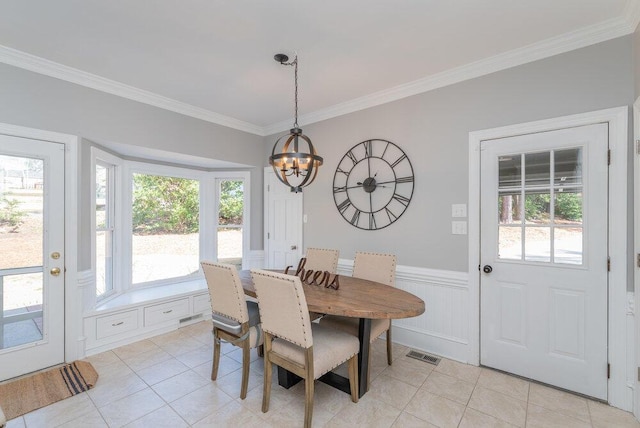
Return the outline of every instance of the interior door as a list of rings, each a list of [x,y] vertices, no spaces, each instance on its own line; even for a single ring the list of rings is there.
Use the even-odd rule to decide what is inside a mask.
[[[0,135],[0,353],[0,381],[64,362],[64,144]]]
[[[266,252],[265,256],[266,268],[277,269],[283,269],[287,266],[296,267],[302,253],[302,242],[303,224],[302,220],[303,202],[302,193],[291,192],[289,188],[280,182],[271,169],[265,169],[266,196],[265,207]]]
[[[592,125],[481,142],[481,364],[601,399],[607,399],[607,238],[608,124]]]

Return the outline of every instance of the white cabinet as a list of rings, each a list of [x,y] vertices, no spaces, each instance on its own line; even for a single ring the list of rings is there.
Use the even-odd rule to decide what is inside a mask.
[[[178,329],[179,327],[204,320],[210,320],[209,315],[211,311],[208,289],[204,281],[135,290],[119,296],[102,304],[95,310],[85,315],[84,320],[84,355],[91,355],[118,347],[123,345]]]
[[[193,312],[196,313],[211,311],[211,306],[209,293],[205,293],[203,294],[197,295],[193,297]]]
[[[131,311],[122,312],[96,318],[96,339],[101,339],[120,334],[135,330],[138,328],[138,310],[129,310]]]
[[[151,306],[144,308],[144,325],[149,326],[190,316],[189,303],[189,299],[187,298]]]

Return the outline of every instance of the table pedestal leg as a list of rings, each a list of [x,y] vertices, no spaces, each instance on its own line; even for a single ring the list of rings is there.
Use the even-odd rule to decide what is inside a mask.
[[[283,387],[287,389],[295,385],[302,380],[302,378],[293,373],[288,371],[280,366],[277,366],[278,378],[278,384]]]
[[[370,344],[371,340],[370,336],[371,332],[371,319],[365,318],[360,318],[359,325],[359,331],[358,335],[360,343],[358,358],[358,373],[359,393],[359,397],[361,397],[368,391],[369,381],[369,360]]]

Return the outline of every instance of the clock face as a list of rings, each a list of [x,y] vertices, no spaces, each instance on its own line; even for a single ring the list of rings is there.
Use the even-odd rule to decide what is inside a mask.
[[[385,140],[377,139],[371,139],[360,143],[351,148],[344,156],[339,163],[334,176],[333,187],[334,201],[339,212],[344,219],[357,228],[368,230],[381,229],[388,226],[397,220],[404,212],[411,201],[414,185],[414,175],[412,165],[405,153],[395,144]]]

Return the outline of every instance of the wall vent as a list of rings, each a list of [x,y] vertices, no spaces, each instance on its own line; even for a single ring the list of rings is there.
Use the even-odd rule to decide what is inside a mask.
[[[196,315],[195,315],[181,319],[179,321],[180,324],[192,321],[197,319],[202,318],[202,314],[198,314]]]
[[[422,361],[432,364],[437,366],[441,360],[440,358],[420,352],[412,350],[406,355],[409,357]]]

